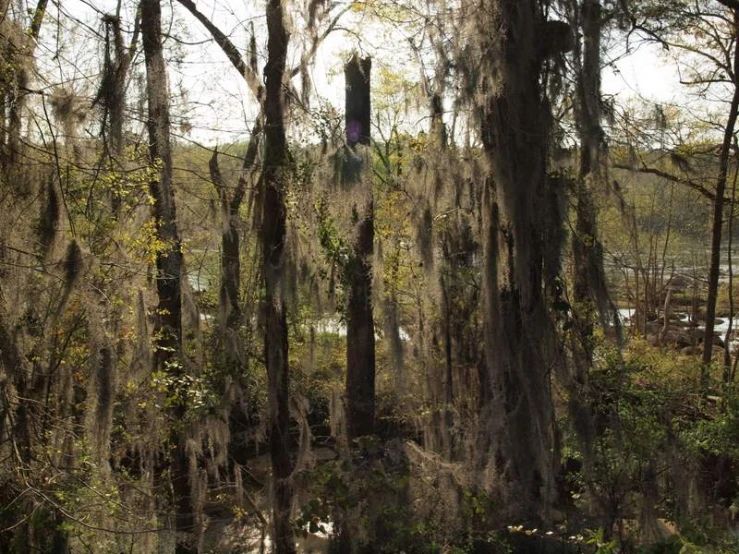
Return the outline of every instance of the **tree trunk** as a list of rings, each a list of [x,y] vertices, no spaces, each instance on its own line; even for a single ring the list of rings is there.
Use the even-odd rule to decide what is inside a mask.
[[[110,155],[120,164],[123,153],[123,130],[125,115],[125,87],[131,60],[131,54],[124,44],[120,19],[117,15],[106,18],[106,49],[103,79],[96,101],[102,102],[106,114],[108,135],[106,142]],[[136,45],[132,41],[132,48]]]
[[[578,422],[575,426],[587,462],[593,434],[592,416],[583,397],[593,359],[595,318],[597,313],[604,325],[611,322],[607,313],[610,309],[603,266],[602,246],[598,237],[596,214],[593,189],[600,176],[600,158],[603,142],[601,123],[601,75],[600,56],[602,20],[600,0],[583,0],[577,14],[573,14],[573,23],[582,30],[582,41],[575,41],[574,59],[577,70],[577,104],[576,111],[578,131],[580,142],[580,162],[576,190],[576,217],[575,232],[572,237],[573,269],[573,325],[571,335],[573,371],[570,383],[570,415]]]
[[[348,440],[373,433],[375,412],[375,345],[372,294],[372,261],[374,241],[374,218],[371,182],[365,184],[360,177],[361,166],[357,168],[350,167],[362,156],[356,152],[356,145],[369,146],[371,109],[370,96],[370,80],[371,62],[369,58],[361,59],[355,54],[345,66],[346,100],[346,138],[348,149],[347,155],[349,166],[347,180],[357,187],[366,187],[367,191],[361,191],[363,205],[354,204],[352,211],[352,222],[356,227],[356,235],[353,247],[353,253],[346,269],[349,294],[347,309],[347,351],[346,412]]]
[[[168,246],[168,250],[159,252],[156,257],[158,305],[154,334],[156,338],[154,365],[156,370],[168,374],[173,385],[167,392],[172,403],[169,442],[172,450],[170,471],[176,509],[175,529],[177,533],[176,552],[182,554],[196,551],[192,543],[194,519],[188,473],[188,462],[182,426],[186,410],[185,392],[180,384],[185,373],[182,358],[181,291],[183,271],[183,259],[180,240],[176,224],[177,220],[172,178],[173,167],[170,140],[169,94],[161,37],[161,8],[159,0],[142,0],[141,7],[143,45],[145,57],[147,81],[149,154],[151,163],[159,166],[159,171],[148,184],[154,201],[153,208],[157,232],[157,239]]]
[[[288,354],[288,337],[285,300],[283,296],[284,286],[284,251],[286,236],[285,172],[288,156],[284,122],[283,85],[289,34],[285,26],[282,0],[268,0],[266,12],[268,33],[268,59],[265,69],[266,92],[264,102],[265,124],[265,162],[263,176],[262,248],[265,283],[265,354],[268,377],[269,397],[270,452],[273,470],[273,517],[275,550],[276,554],[291,554],[295,552],[295,544],[290,515],[293,493],[289,478],[292,472],[292,462],[290,456],[288,390],[289,377]]]
[[[127,79],[140,28],[138,15],[135,23],[132,41],[129,49],[125,46],[122,33],[120,17],[117,15],[104,17],[106,26],[105,49],[105,56],[103,70],[103,77],[93,105],[100,104],[103,109],[103,122],[102,131],[106,152],[112,162],[112,170],[123,167],[124,148],[125,94]],[[120,191],[114,189],[111,193],[112,214],[114,218],[118,218],[121,205]]]
[[[492,460],[507,501],[506,516],[519,521],[541,518],[547,520],[553,494],[553,413],[549,376],[553,366],[559,363],[555,332],[544,291],[544,276],[553,270],[561,248],[553,238],[561,235],[561,215],[553,217],[549,212],[557,181],[547,177],[548,105],[540,86],[541,59],[537,49],[538,2],[534,0],[497,0],[489,12],[492,20],[481,22],[487,28],[505,29],[504,37],[485,39],[481,46],[493,52],[484,70],[489,79],[480,84],[485,94],[480,107],[483,145],[492,171],[492,182],[487,182],[485,197],[484,275],[485,301],[485,350],[489,391],[484,413],[488,432],[492,437],[492,452],[483,453]],[[548,208],[544,214],[537,205]]]
[[[595,206],[591,188],[596,179],[602,142],[600,99],[601,90],[600,69],[601,8],[599,0],[584,0],[582,6],[582,23],[583,45],[578,78],[578,131],[580,139],[580,164],[577,188],[576,230],[572,240],[574,267],[573,292],[577,335],[574,342],[575,379],[582,385],[586,372],[592,361],[594,318],[596,310],[605,316],[607,298],[602,260],[602,250],[597,234]],[[576,53],[580,53],[579,46]]]
[[[706,312],[706,321],[702,362],[701,382],[704,387],[708,385],[709,367],[711,362],[715,321],[715,315],[719,283],[720,255],[723,227],[723,219],[724,201],[732,142],[739,112],[739,82],[736,81],[739,70],[739,48],[733,43],[732,62],[735,80],[732,84],[734,88],[729,114],[725,128],[719,161],[719,172],[716,187],[712,228],[712,238]],[[739,10],[733,8],[732,13],[734,32],[739,31]]]

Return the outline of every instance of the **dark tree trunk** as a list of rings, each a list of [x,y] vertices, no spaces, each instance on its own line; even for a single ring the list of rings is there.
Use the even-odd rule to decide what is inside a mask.
[[[353,253],[346,269],[349,294],[347,309],[347,366],[346,389],[346,416],[348,439],[352,439],[373,433],[375,412],[375,345],[372,294],[372,262],[374,239],[373,197],[370,182],[365,184],[360,178],[361,166],[355,169],[350,166],[361,157],[356,152],[356,145],[369,146],[371,109],[370,96],[370,80],[371,62],[369,58],[361,59],[355,54],[345,66],[346,98],[346,138],[348,149],[349,171],[348,180],[354,186],[367,187],[365,205],[354,205],[352,209],[352,223],[357,227]]]
[[[169,98],[166,70],[162,49],[161,20],[161,8],[159,0],[141,0],[142,33],[147,79],[149,154],[152,165],[157,163],[160,169],[149,185],[154,202],[153,208],[158,239],[169,246],[168,250],[156,254],[157,277],[156,281],[158,297],[157,316],[154,332],[156,339],[154,362],[156,370],[170,374],[172,383],[178,383],[185,372],[181,355],[182,337],[181,291],[183,271],[183,259],[177,227],[177,220],[172,178],[173,169],[170,136]],[[192,542],[194,519],[188,473],[188,462],[182,426],[186,410],[185,394],[178,384],[174,384],[168,392],[172,406],[169,413],[172,419],[169,438],[171,453],[170,471],[176,509],[177,554],[195,552]]]
[[[119,16],[110,16],[105,18],[106,28],[106,49],[102,83],[96,101],[101,103],[105,111],[105,117],[107,124],[104,128],[108,134],[106,142],[110,155],[120,164],[123,152],[123,132],[125,113],[125,87],[131,60],[131,54],[124,44]],[[132,49],[136,43],[132,42]]]
[[[265,283],[265,354],[268,377],[269,397],[270,452],[273,470],[273,515],[275,550],[277,554],[291,554],[295,552],[294,536],[290,515],[293,493],[289,478],[293,468],[290,455],[288,389],[289,377],[288,354],[288,338],[284,289],[284,252],[286,236],[286,214],[285,193],[288,156],[284,122],[283,87],[289,34],[285,26],[282,0],[268,0],[266,13],[268,33],[268,59],[265,69],[266,91],[264,103],[265,123],[265,164],[263,174],[262,248]]]
[[[446,126],[443,120],[443,100],[439,94],[433,94],[431,97],[431,132],[438,146],[443,149],[447,147],[448,138],[447,133]]]
[[[577,187],[576,231],[573,236],[574,280],[573,296],[575,301],[576,333],[574,351],[577,381],[583,382],[585,372],[592,362],[593,321],[596,309],[603,315],[606,310],[606,298],[602,259],[602,251],[597,234],[595,206],[593,200],[592,185],[597,174],[602,141],[601,119],[600,50],[601,24],[601,8],[599,0],[583,0],[581,13],[582,21],[583,48],[577,47],[577,57],[580,63],[578,79],[578,129],[580,140],[580,163]]]
[[[507,30],[503,40],[481,45],[494,53],[485,71],[490,80],[480,84],[485,94],[481,109],[483,145],[492,170],[492,181],[486,184],[485,219],[485,350],[489,391],[485,409],[487,431],[492,437],[492,451],[485,454],[493,460],[508,501],[506,516],[521,521],[547,517],[553,494],[553,412],[549,379],[551,369],[558,362],[555,332],[544,291],[544,277],[556,264],[562,246],[552,239],[560,235],[562,220],[541,211],[541,206],[550,211],[554,183],[547,177],[548,105],[540,85],[541,59],[537,47],[537,23],[540,17],[537,0],[498,0],[493,3],[491,20],[480,23]]]
[[[56,528],[54,529],[51,547],[51,554],[67,554],[70,552],[69,543],[69,538],[66,531],[63,530],[63,526],[66,522],[66,518],[61,513],[57,512],[55,515]]]
[[[719,174],[716,186],[712,227],[712,239],[706,311],[706,322],[704,338],[704,347],[702,360],[703,364],[701,379],[703,386],[707,386],[709,366],[711,362],[714,334],[716,305],[718,296],[721,246],[723,227],[724,198],[726,189],[730,155],[739,109],[739,54],[739,48],[735,41],[732,45],[732,60],[734,80],[733,85],[733,92],[728,119],[726,123],[719,161]],[[739,8],[733,8],[732,13],[733,27],[735,34],[739,29]]]
[[[36,395],[29,385],[28,373],[22,354],[19,350],[14,334],[0,314],[0,364],[4,371],[11,379],[16,391],[18,402],[14,407],[10,402],[4,403],[0,409],[0,440],[14,444],[17,451],[17,455],[21,472],[31,467],[33,456],[34,421],[35,411],[42,403],[37,402]],[[13,544],[24,543],[28,549],[36,548],[36,542],[33,537],[34,525],[26,523],[20,514],[11,519],[10,514],[4,518],[3,524],[14,530],[0,532],[0,552],[13,552]],[[1,496],[4,502],[11,503],[18,494],[9,487]],[[29,513],[32,509],[32,502],[26,501],[24,509]],[[5,398],[8,393],[3,391]]]
[[[371,97],[370,92],[371,58],[360,59],[355,53],[345,66],[345,110],[346,140],[349,147],[353,148],[358,144],[369,146],[371,139]]]
[[[122,33],[120,17],[116,14],[104,18],[106,26],[105,49],[105,55],[102,80],[93,105],[100,104],[103,109],[103,135],[106,154],[111,158],[113,169],[123,167],[124,148],[125,94],[127,79],[140,28],[138,15],[135,23],[132,41],[129,49],[125,46]],[[113,217],[118,218],[121,204],[120,192],[115,190],[111,192],[111,198]]]
[[[219,314],[224,320],[226,329],[236,329],[241,319],[240,292],[240,236],[238,226],[238,208],[233,210],[224,185],[220,181],[220,176],[217,180],[215,175],[220,175],[217,168],[217,150],[211,159],[211,176],[218,189],[221,205],[223,222],[222,227],[221,250],[221,272],[219,302],[220,306]]]
[[[597,231],[594,190],[600,175],[600,156],[603,144],[601,121],[601,73],[600,56],[602,23],[600,0],[583,0],[581,8],[573,18],[573,27],[582,29],[582,41],[575,41],[574,59],[577,70],[577,105],[576,110],[580,149],[580,162],[576,190],[576,227],[572,239],[573,265],[573,316],[574,324],[571,331],[573,368],[572,378],[569,384],[570,396],[570,414],[576,422],[575,428],[588,461],[590,444],[594,434],[592,417],[584,399],[588,376],[593,360],[595,315],[599,315],[602,323],[614,318],[613,323],[618,326],[619,322],[615,318],[607,292],[603,264],[602,248]],[[620,327],[616,327],[618,335],[620,340]]]

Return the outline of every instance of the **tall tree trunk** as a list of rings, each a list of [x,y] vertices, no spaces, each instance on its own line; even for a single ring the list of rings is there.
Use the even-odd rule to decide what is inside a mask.
[[[605,285],[602,267],[602,250],[597,235],[595,207],[593,199],[592,185],[596,179],[602,143],[600,99],[601,91],[600,64],[601,24],[601,8],[599,0],[583,0],[581,13],[583,48],[578,47],[576,52],[579,63],[577,120],[580,143],[580,162],[577,189],[576,231],[573,237],[574,277],[574,297],[578,333],[575,360],[579,381],[592,360],[593,319],[597,308],[604,315],[606,300]]]
[[[608,318],[607,313],[610,309],[603,266],[602,247],[597,232],[594,186],[598,181],[600,160],[603,141],[601,123],[601,76],[600,56],[602,23],[600,0],[583,0],[578,13],[573,18],[576,28],[582,28],[582,43],[576,40],[574,56],[577,72],[577,121],[580,144],[580,162],[576,187],[576,217],[575,232],[572,237],[573,266],[573,312],[574,324],[571,335],[574,372],[570,388],[570,409],[579,438],[589,460],[588,452],[593,434],[593,422],[583,398],[588,372],[593,360],[595,313],[605,325]]]
[[[723,225],[724,198],[726,189],[730,155],[739,109],[739,51],[735,41],[732,45],[732,60],[734,80],[733,85],[733,94],[728,118],[725,127],[719,162],[719,172],[716,187],[712,228],[712,238],[706,313],[706,321],[702,362],[701,382],[703,386],[707,386],[709,366],[711,362],[715,323],[715,316],[719,282],[720,260]],[[735,33],[739,31],[739,8],[732,8],[733,29]]]
[[[116,15],[106,17],[106,48],[103,79],[96,102],[102,102],[107,118],[107,130],[109,135],[106,142],[110,154],[120,164],[123,151],[123,134],[125,103],[125,87],[131,60],[131,51],[125,47],[122,34],[120,18]],[[135,47],[135,42],[132,42],[131,50]]]
[[[349,287],[349,296],[347,308],[347,365],[346,388],[346,416],[348,439],[352,439],[373,433],[375,412],[375,345],[372,298],[372,262],[374,238],[373,198],[370,181],[366,185],[361,178],[361,167],[351,167],[362,156],[356,152],[356,145],[369,146],[371,109],[370,96],[370,80],[371,62],[369,58],[361,59],[355,54],[345,66],[346,106],[346,138],[348,149],[349,181],[357,181],[353,186],[366,187],[367,191],[361,191],[361,204],[352,206],[352,223],[357,227],[352,256],[346,270]]]
[[[288,157],[284,120],[283,87],[289,33],[285,26],[282,0],[268,0],[266,11],[268,35],[268,59],[265,69],[266,92],[264,102],[265,124],[265,164],[263,174],[262,247],[265,284],[265,354],[268,377],[269,397],[270,452],[273,470],[273,518],[275,550],[277,554],[291,554],[295,552],[295,544],[290,515],[293,493],[289,478],[293,469],[290,455],[288,391],[289,376],[288,355],[288,338],[284,289],[284,252],[286,236],[286,211],[285,194]]]
[[[447,147],[448,139],[446,126],[443,120],[443,101],[440,94],[436,93],[431,96],[431,133],[439,148],[444,149]]]
[[[488,79],[480,84],[484,93],[481,115],[483,145],[492,170],[492,182],[487,183],[485,197],[485,271],[485,350],[489,391],[485,411],[489,434],[493,435],[492,452],[488,452],[508,499],[506,516],[521,521],[538,517],[547,519],[553,493],[553,413],[549,376],[551,369],[558,361],[555,332],[544,291],[544,276],[550,274],[557,261],[561,247],[552,238],[560,235],[561,218],[549,216],[555,183],[547,177],[548,105],[540,86],[541,58],[536,46],[540,14],[537,0],[496,0],[488,12],[491,19],[480,23],[488,28],[505,29],[503,37],[484,38],[482,47],[492,51],[485,73]],[[547,208],[544,214],[536,204]],[[504,266],[508,275],[500,275]]]
[[[103,119],[102,132],[106,154],[112,161],[112,170],[123,168],[124,159],[124,138],[123,134],[125,115],[125,98],[126,84],[140,29],[140,13],[136,17],[132,40],[129,47],[125,47],[121,26],[119,2],[117,14],[103,17],[106,26],[105,49],[105,54],[102,80],[93,105],[100,104],[103,109]],[[120,191],[112,190],[111,195],[112,213],[116,219],[119,215],[121,200]]]
[[[149,154],[151,163],[159,166],[159,173],[153,176],[149,186],[154,202],[153,207],[158,240],[167,245],[167,250],[158,252],[156,257],[158,305],[154,332],[156,339],[154,362],[155,370],[169,374],[172,385],[168,392],[172,406],[169,413],[172,419],[169,438],[171,453],[170,472],[176,512],[177,554],[193,552],[192,535],[194,518],[188,474],[188,460],[185,448],[183,421],[187,410],[185,392],[180,384],[185,373],[182,357],[182,311],[181,304],[183,268],[183,259],[177,225],[176,207],[172,179],[173,169],[170,136],[169,96],[166,69],[162,50],[161,23],[161,8],[159,0],[142,0],[141,7],[143,45],[145,57],[147,81]]]

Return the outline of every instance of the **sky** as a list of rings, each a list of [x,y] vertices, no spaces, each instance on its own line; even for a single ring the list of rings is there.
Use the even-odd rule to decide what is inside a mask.
[[[642,98],[661,103],[672,103],[678,100],[685,92],[679,82],[678,74],[673,63],[665,57],[660,47],[654,44],[645,44],[634,53],[623,58],[615,63],[616,70],[612,67],[606,66],[603,71],[602,78],[602,85],[603,93],[609,95],[616,95],[619,99]]]
[[[211,144],[245,140],[256,112],[255,100],[234,69],[200,24],[173,0],[174,14],[165,5],[164,30],[172,29],[171,35],[183,40],[167,39],[167,50],[170,54],[170,79],[176,126],[182,129],[181,139]],[[49,54],[46,66],[51,73],[50,84],[71,79],[80,94],[94,95],[94,79],[84,75],[85,69],[101,57],[100,37],[94,34],[102,32],[101,13],[115,11],[116,0],[66,0],[60,5],[64,15],[72,15],[84,24],[73,30],[50,24],[48,18],[42,31],[42,39]],[[381,33],[372,29],[372,24],[353,12],[353,25],[361,30],[361,36],[348,32],[335,32],[323,44],[310,73],[317,96],[310,107],[315,110],[326,106],[323,101],[341,111],[343,104],[343,77],[336,69],[355,47],[374,57],[372,80],[376,81],[383,64],[397,67],[400,61],[409,64],[410,54],[404,47],[405,39],[398,29]],[[677,73],[656,45],[643,45],[603,70],[603,93],[615,96],[618,104],[641,98],[656,103],[676,102],[686,94],[679,84]],[[238,47],[245,50],[250,26],[254,25],[258,37],[259,67],[263,67],[265,53],[263,3],[256,0],[197,0],[198,8],[227,33]],[[297,47],[287,65],[298,65],[299,53]],[[61,44],[63,53],[60,60],[50,56]],[[301,23],[298,13],[292,13],[294,26],[299,27]],[[189,124],[192,131],[184,131]],[[417,73],[408,77],[415,80]]]

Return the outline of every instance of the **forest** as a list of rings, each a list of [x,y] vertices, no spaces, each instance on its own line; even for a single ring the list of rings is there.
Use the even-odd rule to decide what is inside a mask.
[[[739,171],[739,0],[0,0],[0,553],[107,554],[331,553],[336,554],[642,554],[739,553],[739,283],[735,281],[737,184]],[[675,82],[629,82],[621,72],[626,59],[659,81],[657,66],[670,68]],[[669,91],[669,98],[642,92],[655,83]]]

